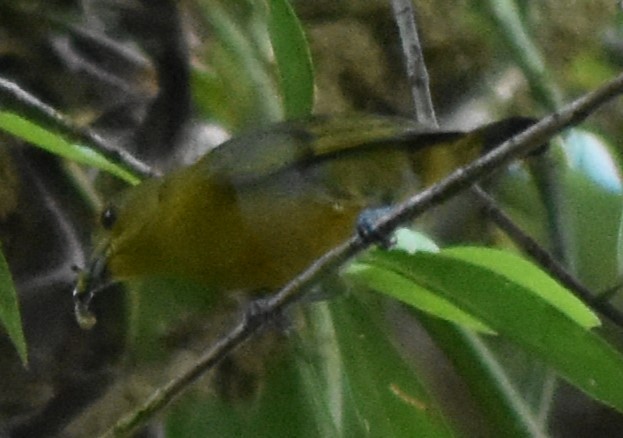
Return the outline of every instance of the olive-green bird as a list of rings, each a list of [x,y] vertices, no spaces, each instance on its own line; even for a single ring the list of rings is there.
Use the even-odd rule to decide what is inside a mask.
[[[83,326],[93,325],[94,320],[88,312],[88,303],[96,290],[112,280],[119,281],[148,276],[178,277],[195,281],[222,295],[233,290],[263,291],[278,289],[322,254],[351,235],[359,214],[365,209],[386,206],[404,199],[429,182],[420,167],[418,157],[424,151],[440,150],[474,157],[530,125],[534,120],[521,118],[507,119],[465,133],[424,129],[406,119],[359,114],[283,122],[231,139],[209,152],[193,165],[175,171],[162,178],[147,180],[123,193],[102,214],[102,230],[96,235],[96,244],[89,267],[81,273],[75,293],[78,315]]]

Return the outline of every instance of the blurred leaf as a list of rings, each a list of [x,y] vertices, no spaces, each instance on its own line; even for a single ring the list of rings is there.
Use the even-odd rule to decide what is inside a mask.
[[[249,2],[242,5],[210,0],[201,3],[201,10],[214,38],[214,44],[211,44],[205,60],[209,68],[209,73],[195,68],[193,75],[193,94],[201,109],[206,115],[215,118],[233,132],[254,126],[261,126],[281,118],[282,113],[269,58],[269,51],[264,49],[264,40],[268,42],[267,19],[264,9],[260,2]]]
[[[0,253],[0,321],[4,327],[10,339],[14,345],[24,366],[28,365],[28,355],[25,337],[23,332],[21,319],[17,296],[10,273],[8,265],[1,250]]]
[[[315,422],[307,399],[310,395],[306,393],[301,385],[298,370],[291,354],[286,354],[282,357],[272,361],[262,391],[258,399],[244,400],[224,400],[216,396],[196,393],[186,397],[168,414],[166,424],[166,436],[171,438],[200,437],[236,437],[245,436],[261,438],[294,436],[304,438],[311,438],[325,435],[320,434],[319,427]]]
[[[564,142],[564,149],[569,162],[570,167],[583,173],[589,178],[604,189],[614,193],[621,193],[621,178],[616,161],[602,138],[593,133],[576,127],[575,129],[569,130]]]
[[[617,250],[617,237],[622,215],[623,195],[615,188],[618,184],[617,170],[612,168],[613,161],[608,151],[595,151],[595,157],[591,157],[591,142],[585,144],[589,146],[585,150],[577,151],[575,142],[565,142],[566,156],[561,157],[564,162],[569,162],[571,168],[562,169],[562,181],[565,200],[560,206],[567,242],[567,257],[574,274],[588,287],[596,293],[610,289],[618,283],[622,264],[617,262],[617,254],[623,250]],[[548,240],[544,225],[546,220],[542,200],[536,191],[533,180],[520,166],[514,166],[500,179],[500,183],[496,188],[496,198],[504,203],[504,208],[518,225],[543,245],[548,248]],[[594,180],[584,167],[592,168],[591,173],[598,174],[603,170],[603,175]],[[599,164],[603,162],[605,166],[602,170]],[[614,166],[619,168],[615,160]]]
[[[503,44],[511,60],[520,67],[528,82],[532,92],[539,102],[550,110],[555,110],[560,100],[558,90],[551,76],[550,71],[545,68],[545,62],[539,47],[535,43],[533,36],[525,22],[515,0],[487,0],[482,2],[477,2],[481,11],[488,15],[495,25],[498,38],[494,38]]]
[[[596,399],[623,411],[623,356],[598,335],[587,329],[598,322],[597,318],[574,297],[537,268],[515,256],[496,250],[481,248],[453,248],[435,254],[420,252],[410,256],[399,251],[370,254],[358,262],[382,266],[428,288],[483,321],[494,330],[536,355],[549,365],[564,378]]]
[[[296,358],[305,397],[309,405],[309,415],[314,417],[321,436],[338,436],[343,435],[345,430],[353,433],[359,429],[359,424],[346,424],[346,418],[352,418],[353,405],[345,403],[343,392],[345,376],[334,323],[330,311],[328,301],[323,301],[305,307],[302,312],[305,323],[305,329],[297,331],[297,351]],[[337,295],[341,289],[335,290],[335,283],[329,286]],[[323,284],[323,290],[327,290]]]
[[[388,335],[389,331],[383,322],[384,308],[376,303],[365,303],[353,294],[343,299],[335,300],[329,304],[334,322],[340,356],[344,374],[344,396],[343,431],[345,436],[412,437],[448,437],[454,435],[437,403],[427,392],[417,373],[393,346]]]
[[[133,360],[139,363],[163,360],[170,352],[172,345],[184,341],[184,337],[187,333],[197,329],[198,322],[208,320],[217,325],[219,315],[214,313],[222,309],[216,305],[223,296],[190,281],[182,279],[153,277],[127,283],[130,300],[131,316],[129,333],[130,351]]]
[[[602,184],[595,181],[581,169],[568,169],[564,176],[564,188],[566,199],[562,206],[568,228],[570,263],[576,274],[585,284],[596,292],[611,288],[618,283],[621,268],[617,261],[617,236],[622,209],[623,199],[620,192],[606,187]],[[604,174],[609,173],[606,167]]]
[[[110,173],[133,185],[138,183],[139,179],[128,171],[110,161],[100,154],[92,149],[78,144],[68,142],[62,137],[16,114],[5,111],[0,111],[0,129],[5,131],[27,142],[37,146],[47,151],[82,164],[95,167]]]
[[[569,88],[574,87],[577,89],[585,90],[598,87],[601,84],[618,74],[619,70],[609,63],[604,58],[602,51],[596,53],[591,50],[587,50],[583,48],[585,50],[578,53],[573,59],[570,65],[565,72]]]
[[[617,237],[623,201],[621,186],[620,166],[611,145],[603,138],[589,131],[575,127],[565,138],[563,145],[566,161],[569,167],[564,174],[564,193],[567,200],[560,206],[567,227],[568,251],[569,262],[578,277],[597,293],[601,291],[610,289],[618,283],[622,271],[619,259],[621,252],[617,244]]]
[[[232,103],[243,101],[245,97],[235,95],[224,82],[221,76],[209,71],[204,71],[194,67],[191,72],[191,84],[194,102],[204,118],[215,120],[229,128],[237,125],[237,118],[240,117],[239,108]]]
[[[514,381],[509,377],[508,372],[497,359],[494,352],[489,348],[482,337],[468,330],[434,317],[418,312],[418,320],[451,362],[454,368],[468,388],[471,396],[478,404],[480,412],[487,422],[487,426],[492,436],[517,437],[543,437],[547,435],[516,387]]]
[[[439,248],[434,241],[424,234],[407,228],[399,228],[393,233],[396,241],[393,247],[395,249],[400,249],[412,254],[418,251],[438,252]]]
[[[311,55],[303,29],[290,4],[287,0],[269,0],[270,8],[269,31],[279,73],[285,116],[288,119],[305,117],[311,114],[314,101],[314,81]]]

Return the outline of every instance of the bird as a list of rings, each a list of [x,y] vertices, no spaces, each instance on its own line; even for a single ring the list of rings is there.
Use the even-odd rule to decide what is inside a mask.
[[[229,291],[248,291],[250,295],[278,289],[321,255],[351,235],[360,214],[365,210],[388,207],[414,193],[426,183],[418,169],[418,153],[433,148],[444,148],[453,151],[473,151],[475,155],[488,150],[534,123],[533,119],[522,117],[509,118],[468,131],[434,129],[420,125],[406,118],[368,114],[346,114],[313,117],[276,123],[235,137],[214,148],[192,165],[175,170],[160,178],[152,178],[126,190],[112,200],[103,211],[89,264],[79,275],[74,292],[78,322],[87,329],[96,322],[87,306],[96,292],[111,282],[158,276],[180,278],[198,283],[217,296],[226,296]]]

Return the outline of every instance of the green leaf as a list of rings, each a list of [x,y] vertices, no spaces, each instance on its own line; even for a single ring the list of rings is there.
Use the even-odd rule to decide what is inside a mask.
[[[345,271],[348,277],[369,287],[392,297],[423,311],[482,333],[495,334],[495,331],[477,318],[462,310],[440,295],[425,288],[416,283],[412,279],[392,270],[387,269],[383,266],[377,266],[373,264],[361,263],[354,263]]]
[[[90,148],[77,144],[69,142],[62,137],[16,114],[6,111],[0,111],[0,129],[22,139],[47,151],[82,164],[95,167],[110,173],[133,185],[137,184],[140,180],[135,175],[112,162],[107,159],[102,155]]]
[[[344,436],[396,437],[448,437],[455,436],[436,400],[431,396],[420,376],[394,347],[392,341],[391,330],[387,327],[385,309],[375,296],[367,297],[363,294],[353,294],[341,299],[332,301],[329,305],[335,328],[343,371],[343,393],[342,404],[345,408],[341,414]]]
[[[601,325],[598,317],[576,297],[535,265],[512,253],[495,249],[474,247],[457,247],[443,250],[443,254],[485,268],[503,276],[512,282],[523,287],[528,291],[538,296],[544,300],[584,328],[588,329]]]
[[[468,388],[471,396],[479,407],[479,412],[485,419],[490,436],[498,436],[523,438],[547,436],[546,430],[520,393],[517,382],[512,378],[482,337],[471,331],[437,318],[431,317],[421,312],[417,312],[418,320],[452,364],[454,368]]]
[[[202,71],[196,67],[193,76],[193,97],[205,115],[217,120],[227,128],[235,132],[254,126],[260,126],[281,119],[283,114],[271,63],[270,39],[267,29],[267,17],[266,8],[263,2],[230,2],[208,1],[199,3],[201,14],[199,18],[203,18],[210,29],[213,37],[212,43],[204,61],[209,67],[208,71]]]
[[[622,255],[621,250],[613,236],[619,231],[623,200],[620,168],[614,146],[595,133],[577,127],[568,132],[563,142],[564,162],[569,167],[564,170],[562,181],[566,202],[561,206],[565,227],[565,232],[569,243],[566,253],[567,260],[571,261],[576,275],[593,291],[608,291],[615,292],[623,271],[621,263]],[[612,303],[616,305],[621,304],[618,297]]]
[[[390,296],[423,311],[482,333],[495,334],[493,330],[481,321],[457,307],[439,295],[432,292],[399,274],[384,267],[365,263],[353,263],[346,269],[345,274],[350,278],[356,281],[362,282],[367,286]],[[401,250],[411,254],[419,251],[438,252],[439,248],[432,240],[423,234],[404,228],[399,228],[394,234],[396,242],[393,250]]]
[[[568,381],[596,399],[623,412],[623,356],[597,334],[588,329],[598,323],[596,317],[576,299],[532,265],[520,259],[497,250],[481,248],[456,248],[441,251],[437,254],[422,252],[410,255],[397,251],[385,253],[381,258],[378,253],[367,255],[365,263],[382,266],[403,276],[443,297],[458,307],[482,321],[494,330],[540,358]]]
[[[6,330],[7,334],[14,345],[24,366],[28,365],[28,357],[26,341],[23,333],[20,312],[16,293],[7,263],[1,251],[0,252],[0,321]]]
[[[311,55],[303,29],[290,4],[287,0],[270,0],[269,32],[277,64],[280,80],[286,118],[299,118],[311,114],[314,98],[314,79]]]

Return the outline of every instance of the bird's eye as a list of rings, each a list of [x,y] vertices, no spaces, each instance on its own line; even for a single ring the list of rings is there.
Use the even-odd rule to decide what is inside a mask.
[[[101,224],[104,229],[109,230],[113,227],[116,221],[117,217],[116,211],[113,206],[108,206],[102,213],[100,219]]]

